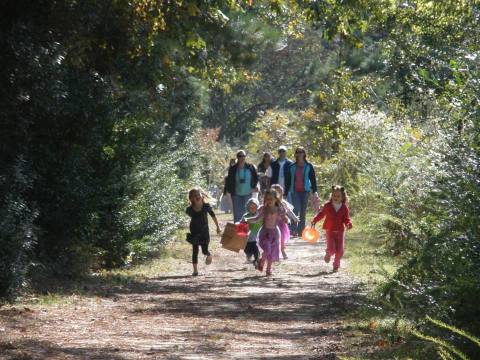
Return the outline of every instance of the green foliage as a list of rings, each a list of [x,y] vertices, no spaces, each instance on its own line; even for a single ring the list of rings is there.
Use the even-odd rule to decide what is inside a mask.
[[[224,46],[237,34],[224,13],[243,10],[231,1],[198,2],[194,1],[151,1],[79,2],[67,1],[5,1],[0,7],[4,20],[0,26],[0,43],[2,47],[0,103],[2,130],[0,137],[1,158],[0,163],[0,212],[2,216],[0,245],[2,269],[0,295],[7,295],[28,284],[28,269],[31,276],[74,276],[93,267],[111,267],[123,265],[132,251],[138,256],[157,248],[180,222],[183,204],[183,187],[195,176],[191,140],[187,147],[185,141],[195,134],[209,108],[209,86],[226,84],[244,59],[235,59],[233,54],[241,48]],[[204,181],[198,176],[194,182]]]
[[[270,110],[257,119],[254,125],[254,130],[251,135],[249,145],[248,143],[247,148],[251,154],[255,154],[260,162],[262,154],[268,151],[273,152],[277,149],[279,145],[284,145],[293,152],[293,147],[299,145],[298,131],[294,128],[298,122],[297,115],[291,111],[272,111]]]
[[[478,270],[480,266],[478,255],[479,239],[478,204],[479,192],[477,171],[479,154],[465,146],[464,142],[446,141],[448,151],[442,150],[439,157],[442,161],[436,164],[437,175],[434,181],[434,185],[429,192],[430,197],[427,203],[428,211],[417,218],[424,240],[420,249],[408,263],[400,269],[386,293],[390,296],[395,293],[410,304],[415,313],[426,314],[447,319],[452,319],[467,329],[478,329],[478,307],[473,299],[480,295],[480,283],[478,277]]]
[[[130,176],[129,186],[132,190],[127,202],[120,212],[120,219],[125,228],[126,234],[124,235],[126,239],[132,239],[125,248],[129,251],[129,259],[134,261],[143,259],[148,255],[158,251],[163,244],[168,241],[169,237],[184,221],[182,214],[186,206],[186,194],[188,186],[188,179],[179,177],[178,170],[189,163],[189,159],[193,154],[193,144],[191,143],[181,150],[167,153],[154,159],[139,163]]]
[[[186,188],[192,184],[221,186],[231,147],[246,143],[254,156],[280,145],[304,145],[317,168],[319,190],[325,198],[332,183],[343,183],[351,195],[352,211],[368,219],[368,228],[383,238],[401,266],[381,289],[383,302],[398,310],[405,319],[418,320],[427,315],[456,324],[477,336],[480,315],[475,301],[480,295],[479,272],[479,146],[480,142],[479,3],[474,1],[307,1],[255,1],[253,8],[235,1],[168,1],[144,0],[107,2],[45,1],[7,1],[2,3],[1,44],[0,133],[0,296],[11,296],[34,276],[74,276],[91,268],[120,266],[156,251],[182,222]],[[452,348],[441,344],[440,357],[451,358]]]
[[[435,2],[418,0],[401,3],[361,1],[355,2],[333,1],[305,3],[308,18],[323,36],[316,49],[317,57],[308,61],[308,81],[302,83],[311,95],[307,104],[300,93],[291,92],[289,103],[270,102],[277,112],[289,107],[298,111],[295,131],[290,135],[310,150],[310,157],[318,167],[319,189],[326,198],[331,183],[342,183],[350,192],[352,210],[370,218],[369,228],[386,237],[388,246],[403,263],[390,281],[382,287],[384,300],[395,310],[400,303],[402,316],[417,320],[428,314],[454,323],[476,334],[479,328],[476,301],[479,295],[478,225],[479,181],[479,93],[479,3],[466,1]],[[263,144],[262,132],[256,131],[250,144]],[[301,39],[302,46],[308,49],[309,38]],[[297,60],[292,52],[284,63]],[[274,69],[264,73],[274,74]],[[268,125],[263,130],[268,135]]]
[[[432,343],[436,346],[438,355],[442,359],[457,359],[468,360],[469,358],[465,353],[458,348],[458,346],[453,345],[451,339],[447,340],[442,340],[441,338],[424,334],[416,330],[412,330],[412,334],[422,340],[427,341]],[[441,321],[432,318],[427,315],[426,320],[439,328],[447,330],[451,334],[460,335],[461,338],[470,340],[477,348],[477,352],[480,347],[480,339],[456,327],[447,324]]]
[[[224,185],[224,180],[229,164],[229,160],[235,157],[236,150],[233,149],[228,145],[219,140],[220,128],[212,129],[207,128],[200,131],[196,136],[199,147],[196,154],[198,161],[196,165],[200,171],[198,178],[204,179],[207,190],[217,188],[218,190],[222,190]]]
[[[22,286],[25,278],[25,274],[28,269],[29,258],[36,241],[36,234],[34,222],[38,214],[35,208],[29,205],[25,197],[32,186],[32,179],[28,177],[29,173],[28,165],[24,159],[18,158],[12,165],[14,168],[5,176],[0,176],[0,183],[2,191],[3,205],[0,209],[0,237],[1,241],[0,254],[0,297],[10,297],[12,294],[12,289]]]
[[[310,136],[320,138],[332,150],[317,155],[326,157],[318,172],[323,179],[318,182],[342,182],[351,191],[353,209],[366,211],[371,217],[371,227],[388,238],[393,252],[406,260],[391,281],[383,287],[385,299],[395,306],[404,303],[403,314],[417,320],[426,314],[450,321],[474,332],[478,331],[478,311],[474,301],[479,294],[478,230],[479,199],[478,166],[479,161],[478,132],[479,76],[478,59],[478,2],[448,1],[443,2],[413,1],[400,4],[389,2],[374,5],[369,2],[351,2],[343,3],[332,1],[327,8],[317,4],[311,8],[312,19],[323,31],[326,37],[362,48],[370,38],[376,38],[374,64],[381,64],[346,80],[342,93],[350,94],[345,102],[320,101],[308,114],[313,123],[309,126]],[[370,128],[361,122],[365,119],[379,117],[366,113],[357,113],[364,89],[375,106],[388,115]],[[354,52],[343,46],[344,53],[339,55],[339,62],[346,61],[340,68],[345,67]],[[363,83],[362,92],[347,92],[356,84]],[[323,108],[329,102],[331,119],[322,123],[327,115]],[[325,91],[320,100],[337,93]],[[331,134],[338,141],[330,145]]]
[[[393,122],[382,114],[363,111],[355,114],[344,113],[341,118],[343,138],[339,152],[322,164],[318,172],[321,183],[342,183],[350,192],[353,212],[363,211],[370,218],[369,225],[372,231],[383,234],[389,239],[388,246],[398,255],[402,255],[406,262],[383,289],[384,297],[392,302],[400,301],[414,318],[427,314],[454,320],[468,329],[478,328],[477,318],[478,309],[474,300],[480,293],[480,284],[477,277],[480,266],[476,253],[479,246],[478,201],[480,197],[477,175],[479,156],[475,149],[468,146],[470,137],[452,137],[431,123],[421,129]]]

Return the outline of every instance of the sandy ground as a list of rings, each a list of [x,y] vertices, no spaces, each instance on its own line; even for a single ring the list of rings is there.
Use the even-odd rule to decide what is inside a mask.
[[[0,359],[245,359],[336,359],[339,355],[352,351],[345,346],[342,321],[355,306],[361,294],[361,285],[352,280],[344,270],[348,263],[337,273],[331,273],[331,265],[323,263],[324,241],[311,245],[298,238],[293,239],[288,246],[289,259],[275,264],[273,277],[267,277],[247,263],[244,255],[221,249],[216,236],[212,238],[214,261],[211,266],[200,265],[200,277],[191,278],[191,266],[186,260],[179,263],[175,271],[164,273],[141,282],[132,282],[124,286],[117,286],[106,296],[97,295],[83,296],[73,303],[29,307],[21,306],[0,308]]]

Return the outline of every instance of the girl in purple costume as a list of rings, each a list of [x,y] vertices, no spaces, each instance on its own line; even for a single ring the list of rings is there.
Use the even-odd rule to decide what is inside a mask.
[[[250,223],[254,223],[263,219],[263,225],[259,232],[258,243],[263,252],[257,268],[259,271],[263,271],[264,263],[267,262],[266,275],[271,277],[272,273],[272,263],[279,260],[281,231],[280,233],[279,225],[281,221],[288,221],[286,215],[285,210],[276,192],[272,190],[266,190],[264,197],[264,205],[259,208],[258,213],[255,217],[245,218],[246,221]]]
[[[271,186],[272,190],[276,191],[288,218],[292,221],[297,224],[299,219],[298,218],[293,211],[293,206],[283,198],[283,188],[279,184],[275,184]],[[281,251],[284,259],[288,259],[286,252],[286,245],[290,239],[290,230],[288,224],[288,220],[286,222],[282,220],[279,224],[279,228],[281,233]]]

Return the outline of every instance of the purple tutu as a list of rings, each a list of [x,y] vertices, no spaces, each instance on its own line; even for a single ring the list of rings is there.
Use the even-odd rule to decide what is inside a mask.
[[[278,226],[280,230],[281,236],[281,249],[285,249],[286,245],[290,239],[290,232],[288,224],[282,221],[281,221]]]
[[[279,261],[280,257],[280,238],[281,236],[279,227],[278,226],[274,229],[269,229],[262,227],[259,233],[258,242],[259,247],[261,248],[263,252],[262,256],[265,260],[274,262]]]

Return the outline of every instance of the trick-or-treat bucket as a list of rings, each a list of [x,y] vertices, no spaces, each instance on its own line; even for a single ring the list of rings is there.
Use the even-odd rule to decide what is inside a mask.
[[[236,229],[237,235],[242,236],[246,236],[248,235],[249,227],[248,223],[238,223],[240,224],[236,224]]]
[[[320,236],[319,232],[316,229],[307,227],[303,229],[302,235],[302,239],[312,244],[317,242],[319,240]]]
[[[237,230],[237,224],[231,223],[227,223],[224,229],[221,240],[222,247],[229,250],[237,252],[244,250],[247,243],[247,233],[239,232]]]

